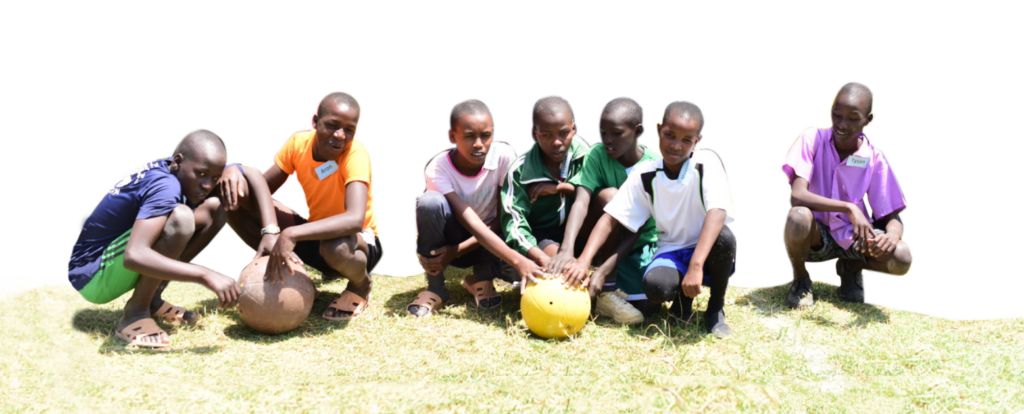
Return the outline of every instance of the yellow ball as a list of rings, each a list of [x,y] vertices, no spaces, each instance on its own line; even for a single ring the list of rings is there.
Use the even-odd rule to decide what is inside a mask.
[[[568,289],[560,283],[560,277],[550,279],[538,279],[537,283],[529,282],[521,299],[521,311],[525,323],[534,334],[544,338],[564,338],[580,331],[589,319],[591,306],[590,297],[586,289]]]

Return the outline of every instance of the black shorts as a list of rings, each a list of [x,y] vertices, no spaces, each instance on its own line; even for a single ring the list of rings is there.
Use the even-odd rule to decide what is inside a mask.
[[[336,279],[342,277],[327,262],[319,252],[319,246],[322,242],[318,240],[306,240],[295,244],[295,253],[307,264],[323,274],[325,279]],[[355,236],[360,237],[367,243],[367,274],[374,272],[384,259],[384,242],[378,237],[374,233],[373,229],[365,229]]]

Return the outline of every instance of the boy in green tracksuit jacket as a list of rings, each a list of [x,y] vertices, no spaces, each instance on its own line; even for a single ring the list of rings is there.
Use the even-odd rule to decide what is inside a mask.
[[[573,113],[569,103],[560,97],[548,97],[540,100],[534,105],[532,134],[536,144],[513,163],[503,184],[501,194],[502,213],[501,220],[507,243],[514,249],[543,267],[558,251],[565,232],[565,224],[574,200],[575,186],[579,184],[584,158],[590,146],[581,138],[577,136]],[[581,235],[583,242],[575,244],[582,247],[586,244],[586,235]]]

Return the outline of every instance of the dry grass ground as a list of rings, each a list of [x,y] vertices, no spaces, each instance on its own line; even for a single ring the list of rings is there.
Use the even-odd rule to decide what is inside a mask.
[[[404,316],[404,308],[424,286],[422,278],[377,278],[369,312],[351,323],[329,323],[318,316],[345,285],[342,281],[323,283],[311,317],[293,333],[276,337],[259,335],[242,324],[235,310],[218,311],[210,293],[195,285],[172,284],[165,297],[198,312],[203,318],[196,326],[163,326],[172,336],[173,345],[164,351],[129,348],[112,334],[125,298],[104,306],[90,306],[69,287],[51,287],[28,292],[0,303],[0,322],[6,329],[0,337],[0,411],[61,411],[262,412],[266,411],[353,412],[650,412],[654,411],[875,413],[930,412],[1013,412],[1024,408],[1024,320],[951,321],[871,306],[839,303],[832,285],[815,284],[819,301],[812,309],[793,311],[784,308],[785,288],[731,289],[726,310],[736,337],[723,341],[704,335],[698,323],[683,327],[659,314],[640,327],[619,327],[604,319],[593,321],[575,338],[559,341],[540,340],[519,326],[518,293],[504,290],[505,304],[498,310],[477,311],[458,282],[458,272],[449,277],[454,299],[436,315],[422,320]],[[698,309],[703,309],[707,293],[697,299]]]

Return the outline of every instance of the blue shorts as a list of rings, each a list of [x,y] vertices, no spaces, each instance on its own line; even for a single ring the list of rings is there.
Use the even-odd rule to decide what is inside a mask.
[[[644,277],[654,269],[658,267],[667,267],[675,269],[683,276],[687,273],[694,249],[682,249],[659,254],[652,260],[644,274]],[[704,286],[710,286],[710,276],[705,272],[702,284]],[[735,262],[734,262],[729,274],[730,278],[735,272]]]

